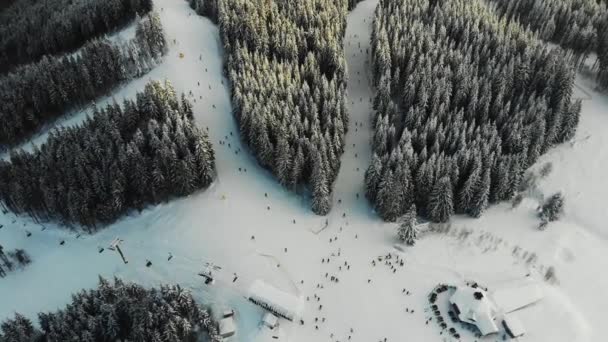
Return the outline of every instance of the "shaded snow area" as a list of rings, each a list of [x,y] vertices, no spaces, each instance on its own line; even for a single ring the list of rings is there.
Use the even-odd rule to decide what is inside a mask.
[[[0,320],[18,311],[33,319],[39,311],[55,310],[69,303],[71,292],[96,286],[98,275],[121,278],[148,286],[176,282],[191,290],[195,297],[217,309],[234,308],[238,331],[232,341],[274,340],[261,325],[264,310],[246,299],[249,287],[258,279],[283,292],[302,299],[304,306],[301,317],[291,322],[279,320],[278,340],[301,341],[376,341],[450,341],[450,337],[434,321],[424,324],[431,316],[427,296],[439,282],[459,286],[468,280],[478,281],[492,291],[522,280],[539,284],[544,299],[515,313],[527,331],[521,341],[603,341],[604,320],[608,315],[608,277],[604,272],[608,267],[608,212],[604,209],[608,185],[602,173],[608,168],[608,96],[594,92],[593,82],[580,76],[576,83],[592,97],[584,101],[580,126],[574,144],[567,143],[547,153],[534,168],[553,162],[553,172],[538,184],[546,197],[561,189],[565,194],[566,210],[562,221],[550,223],[546,231],[537,231],[536,200],[526,199],[514,210],[508,202],[490,208],[481,219],[455,218],[450,226],[424,233],[415,247],[395,248],[396,225],[383,223],[373,212],[364,197],[364,173],[370,159],[371,115],[368,48],[375,0],[364,0],[349,16],[345,45],[349,71],[350,120],[342,166],[336,185],[334,207],[328,218],[312,215],[307,200],[282,188],[270,174],[259,167],[240,141],[231,110],[228,83],[222,75],[222,50],[216,25],[192,12],[184,0],[155,0],[155,5],[167,33],[170,50],[164,62],[144,77],[127,84],[113,94],[118,101],[135,95],[149,79],[170,79],[178,92],[190,93],[198,126],[208,128],[217,156],[218,179],[208,190],[136,213],[91,236],[75,234],[48,224],[45,230],[28,220],[10,214],[0,217],[0,243],[9,249],[23,248],[32,256],[32,264],[0,280]],[[106,248],[116,236],[125,241],[120,245],[129,263],[125,265],[117,253]],[[211,269],[215,281],[208,286],[197,273]],[[68,125],[82,121],[87,112],[82,110],[62,123]],[[475,340],[469,331],[462,334],[464,340]],[[502,340],[496,334],[479,341]],[[546,282],[545,275],[550,268],[555,274]],[[35,139],[38,144],[46,139],[44,134]],[[205,267],[210,262],[222,268]],[[97,103],[112,101],[109,97]]]

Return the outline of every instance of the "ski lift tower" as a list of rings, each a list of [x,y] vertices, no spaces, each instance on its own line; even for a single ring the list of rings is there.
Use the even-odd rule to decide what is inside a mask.
[[[197,274],[205,279],[205,284],[212,284],[214,281],[214,275],[213,275],[215,271],[219,271],[223,268],[211,262],[205,262],[205,267],[202,271]]]
[[[124,240],[120,239],[118,237],[113,240],[108,248],[113,251],[117,251],[121,257],[123,262],[126,264],[128,263],[121,249],[120,250],[120,245],[123,241]]]

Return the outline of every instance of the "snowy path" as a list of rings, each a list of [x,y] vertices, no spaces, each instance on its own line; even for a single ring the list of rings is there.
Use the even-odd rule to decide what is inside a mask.
[[[334,195],[334,206],[331,217],[339,217],[347,210],[354,213],[363,214],[368,213],[373,216],[368,202],[365,198],[364,174],[371,161],[371,151],[370,142],[373,135],[372,117],[373,112],[371,99],[373,92],[370,77],[371,52],[370,41],[374,10],[378,2],[377,0],[369,0],[361,3],[348,17],[345,44],[345,51],[349,75],[348,86],[349,126],[345,141],[345,152],[343,156],[340,172],[336,181]]]
[[[598,271],[606,269],[606,240],[595,237],[608,233],[601,223],[607,221],[603,199],[608,189],[602,173],[608,166],[604,131],[608,128],[608,97],[592,92],[594,100],[585,102],[578,138],[592,135],[572,148],[564,145],[542,159],[553,161],[555,171],[541,186],[551,191],[564,186],[568,193],[579,188],[582,193],[567,199],[567,219],[541,234],[535,230],[534,203],[526,203],[512,211],[507,203],[492,207],[480,220],[455,218],[454,228],[472,230],[471,238],[462,240],[453,234],[429,236],[401,254],[407,261],[395,274],[380,261],[374,268],[370,260],[394,251],[394,225],[383,223],[372,211],[363,194],[364,174],[370,160],[371,110],[369,99],[372,95],[365,69],[371,19],[377,0],[362,1],[348,17],[346,51],[350,77],[349,86],[350,123],[342,165],[334,193],[334,206],[327,229],[315,235],[310,229],[324,226],[325,218],[313,215],[304,199],[282,188],[243,148],[233,119],[227,83],[222,74],[222,52],[216,27],[208,20],[195,15],[184,0],[154,0],[171,43],[167,59],[145,77],[125,85],[115,95],[117,100],[133,96],[150,79],[169,79],[179,92],[191,92],[197,124],[209,131],[217,153],[218,180],[208,190],[149,209],[122,220],[92,236],[80,236],[50,225],[43,231],[28,220],[0,214],[0,243],[8,249],[25,248],[32,256],[33,264],[0,280],[0,321],[17,311],[33,318],[38,311],[54,310],[66,304],[74,291],[95,286],[98,274],[108,277],[117,276],[149,286],[174,282],[192,290],[195,296],[219,307],[228,305],[237,309],[238,342],[255,342],[262,311],[241,298],[251,281],[260,278],[285,291],[309,297],[302,318],[306,324],[283,325],[292,342],[340,341],[363,342],[386,340],[442,341],[437,325],[426,325],[426,294],[439,282],[457,282],[469,277],[485,283],[499,283],[505,279],[517,279],[528,273],[537,277],[539,265],[555,266],[560,285],[546,286],[548,297],[521,317],[529,331],[526,341],[582,342],[603,340],[602,319],[606,317],[608,277]],[[215,286],[204,286],[197,274],[208,260],[223,267]],[[97,246],[106,247],[116,235],[124,240],[123,249],[130,263],[125,266],[113,251],[98,253]],[[538,266],[527,264],[511,252],[514,245],[538,254]],[[498,244],[478,238],[488,232],[504,239]],[[81,112],[68,121],[71,125],[85,117]],[[325,274],[339,277],[339,283],[325,278]],[[588,222],[589,230],[579,226],[583,219]],[[403,287],[412,293],[408,296],[402,294]],[[233,285],[232,273],[240,277]],[[154,264],[146,269],[146,258]]]

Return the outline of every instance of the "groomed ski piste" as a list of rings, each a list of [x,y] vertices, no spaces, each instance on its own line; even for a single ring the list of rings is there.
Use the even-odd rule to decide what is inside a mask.
[[[494,289],[519,280],[534,281],[543,291],[544,299],[517,314],[528,331],[522,341],[553,341],[576,342],[605,340],[604,321],[608,314],[608,275],[604,272],[608,267],[608,213],[605,202],[608,184],[603,172],[608,168],[608,95],[595,92],[595,82],[579,75],[575,94],[587,97],[580,88],[592,96],[585,100],[576,139],[549,151],[532,169],[538,169],[550,161],[554,171],[538,184],[546,197],[559,190],[566,196],[565,217],[539,232],[536,214],[537,201],[527,197],[515,210],[509,202],[492,206],[480,219],[454,218],[448,230],[425,234],[414,247],[396,247],[396,225],[385,223],[374,213],[364,196],[364,172],[369,164],[373,89],[368,79],[369,44],[375,0],[362,1],[349,15],[345,50],[349,69],[349,126],[340,174],[335,186],[333,211],[326,217],[315,216],[309,209],[309,199],[286,190],[267,172],[260,167],[239,140],[238,129],[232,116],[228,81],[222,75],[222,49],[216,25],[191,11],[186,1],[155,0],[155,8],[160,15],[171,49],[163,62],[143,78],[131,82],[96,104],[132,97],[150,80],[169,80],[178,92],[191,93],[196,122],[202,128],[208,127],[216,151],[218,178],[208,190],[136,213],[90,236],[45,223],[46,229],[24,217],[16,217],[11,213],[0,217],[0,241],[9,248],[23,248],[31,255],[33,263],[0,279],[0,321],[18,312],[34,320],[38,312],[59,309],[68,303],[73,292],[97,286],[99,275],[110,278],[115,276],[149,286],[175,282],[191,290],[200,301],[215,308],[235,308],[238,331],[234,341],[258,341],[268,336],[259,330],[264,310],[247,300],[247,288],[258,279],[305,301],[302,315],[292,323],[281,320],[282,333],[290,341],[357,341],[450,341],[435,322],[426,323],[429,317],[427,295],[438,283],[461,284],[470,279]],[[209,262],[221,267],[213,284],[205,285],[199,274]],[[404,265],[394,271],[376,258],[390,254],[404,259]],[[119,255],[106,247],[117,237],[125,241],[120,245],[129,263],[124,265]],[[73,125],[85,119],[87,109],[74,113],[58,125]],[[545,275],[550,266],[555,270],[555,277],[546,282]],[[47,134],[41,134],[31,142],[42,143]],[[476,340],[470,332],[462,340]],[[324,276],[338,277],[338,283]],[[479,340],[495,341],[496,336]]]

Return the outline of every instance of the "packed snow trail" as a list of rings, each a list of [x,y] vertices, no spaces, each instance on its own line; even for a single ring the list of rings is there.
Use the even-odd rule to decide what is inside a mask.
[[[372,107],[373,91],[371,81],[371,52],[370,41],[374,10],[378,2],[377,0],[368,0],[361,3],[348,15],[345,41],[344,46],[348,70],[348,94],[349,122],[348,131],[345,138],[345,151],[342,157],[341,169],[335,184],[334,197],[334,205],[331,216],[340,217],[347,210],[354,213],[376,215],[371,213],[369,203],[365,197],[365,172],[370,164],[371,158],[371,141],[373,134],[373,111]]]

